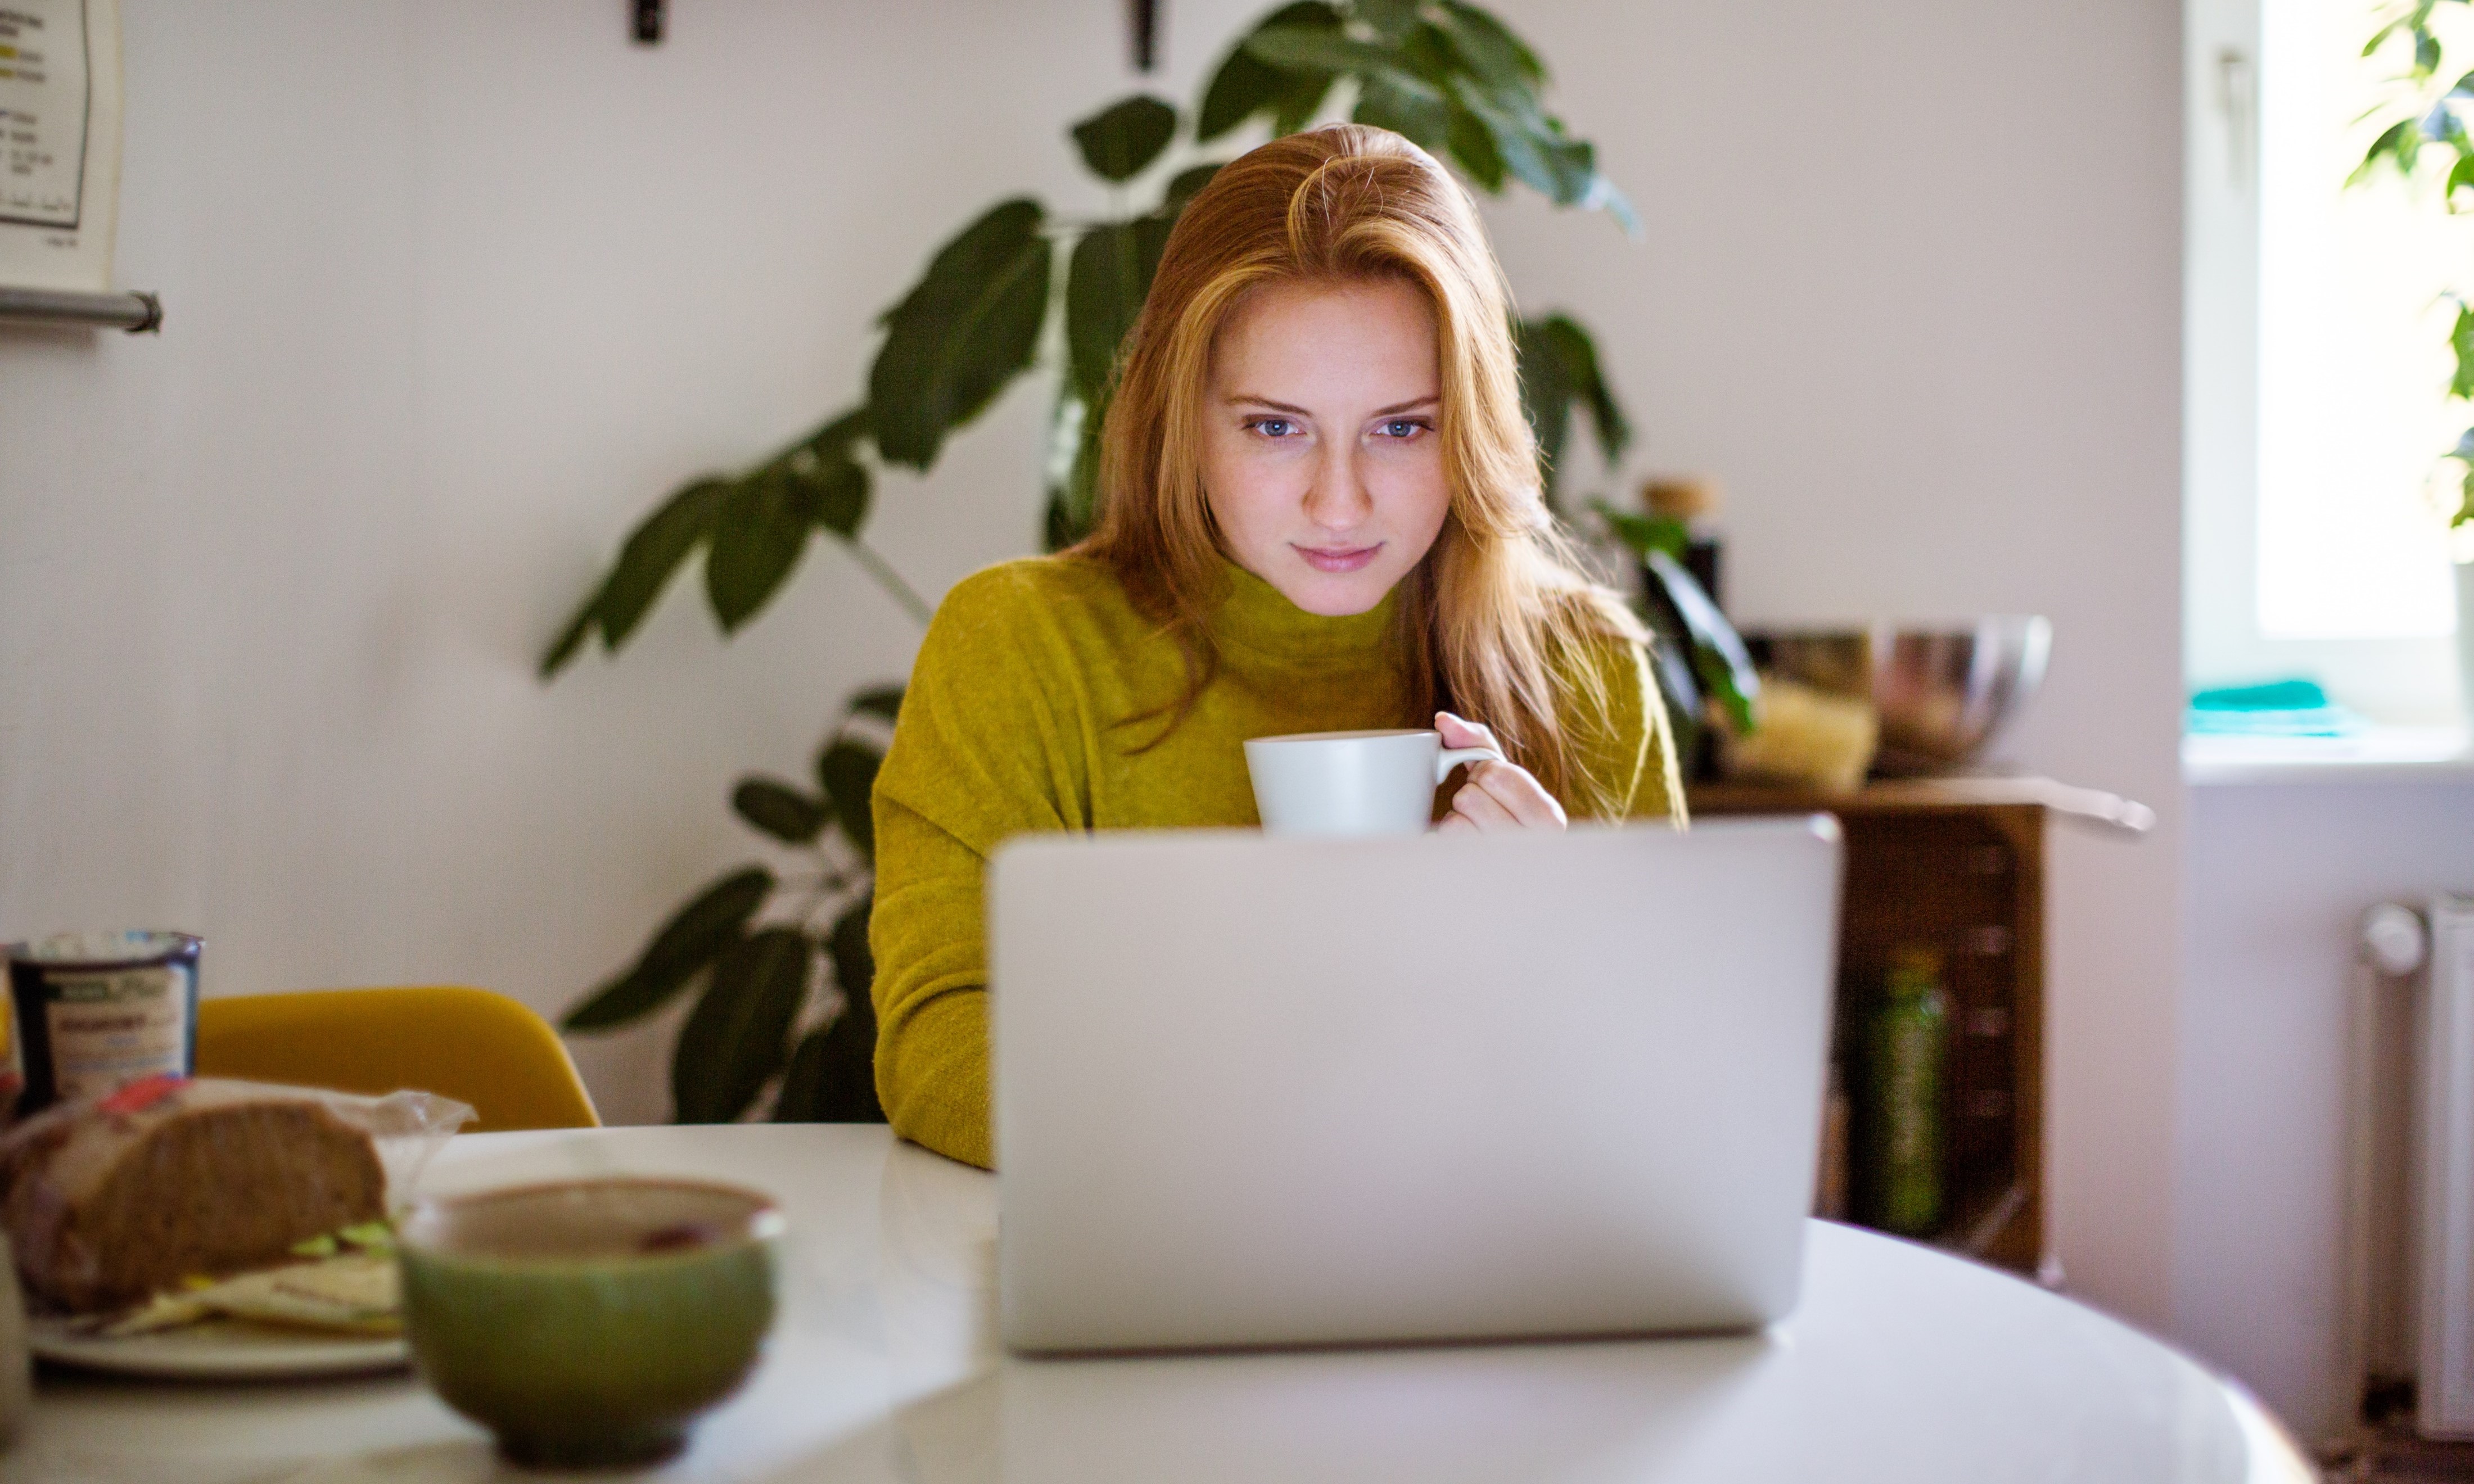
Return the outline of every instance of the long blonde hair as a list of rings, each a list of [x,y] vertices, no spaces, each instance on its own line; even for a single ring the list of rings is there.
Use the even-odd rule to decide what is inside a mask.
[[[1420,716],[1443,706],[1489,724],[1505,750],[1578,815],[1619,814],[1618,781],[1589,776],[1578,732],[1612,730],[1606,677],[1589,650],[1645,638],[1642,628],[1615,595],[1584,576],[1545,505],[1533,437],[1521,408],[1508,290],[1468,195],[1432,156],[1397,134],[1363,125],[1334,125],[1271,141],[1221,169],[1176,221],[1124,355],[1102,436],[1097,528],[1076,551],[1108,565],[1138,610],[1161,625],[1186,658],[1184,693],[1159,710],[1173,730],[1218,668],[1207,622],[1225,596],[1220,540],[1202,484],[1203,406],[1215,339],[1244,298],[1268,283],[1400,280],[1419,290],[1431,304],[1438,336],[1442,439],[1450,507],[1435,544],[1397,586],[1395,652]]]

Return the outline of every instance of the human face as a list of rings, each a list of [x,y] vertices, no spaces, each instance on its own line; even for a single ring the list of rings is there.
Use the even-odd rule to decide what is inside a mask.
[[[1432,310],[1421,292],[1395,279],[1342,284],[1276,284],[1258,290],[1241,304],[1215,341],[1204,416],[1203,474],[1209,507],[1231,558],[1309,613],[1337,617],[1369,611],[1424,557],[1442,528],[1450,502],[1437,425],[1441,411],[1437,335]]]

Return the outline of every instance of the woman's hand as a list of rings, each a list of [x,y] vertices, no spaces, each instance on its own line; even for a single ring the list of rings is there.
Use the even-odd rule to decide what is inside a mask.
[[[1527,770],[1512,763],[1482,760],[1468,764],[1467,780],[1453,796],[1451,812],[1437,826],[1441,831],[1503,830],[1519,828],[1564,829],[1567,822],[1564,808]],[[1445,749],[1498,746],[1488,729],[1447,712],[1437,712],[1436,724]]]

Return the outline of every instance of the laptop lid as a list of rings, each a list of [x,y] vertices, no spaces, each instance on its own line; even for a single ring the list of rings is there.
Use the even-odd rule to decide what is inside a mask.
[[[1377,840],[1296,840],[1230,830],[1024,837],[999,850],[990,878],[993,1113],[1001,1182],[1000,1300],[1006,1342],[1024,1351],[1181,1348],[1691,1330],[1758,1326],[1794,1305],[1818,1141],[1833,974],[1840,850],[1834,820],[1777,820]]]

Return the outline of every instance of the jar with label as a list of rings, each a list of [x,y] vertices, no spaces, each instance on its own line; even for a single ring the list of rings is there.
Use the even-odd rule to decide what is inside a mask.
[[[109,1092],[126,1084],[154,1076],[189,1076],[194,1069],[198,970],[203,940],[177,932],[61,933],[7,947],[13,1032],[25,1083],[17,1111],[22,1115],[59,1101]]]
[[[1884,996],[1865,1026],[1864,1049],[1868,1075],[1868,1224],[1906,1235],[1926,1235],[1940,1227],[1944,1213],[1942,1089],[1948,1039],[1948,997],[1942,986],[1940,955],[1928,948],[1909,947],[1894,955]]]

